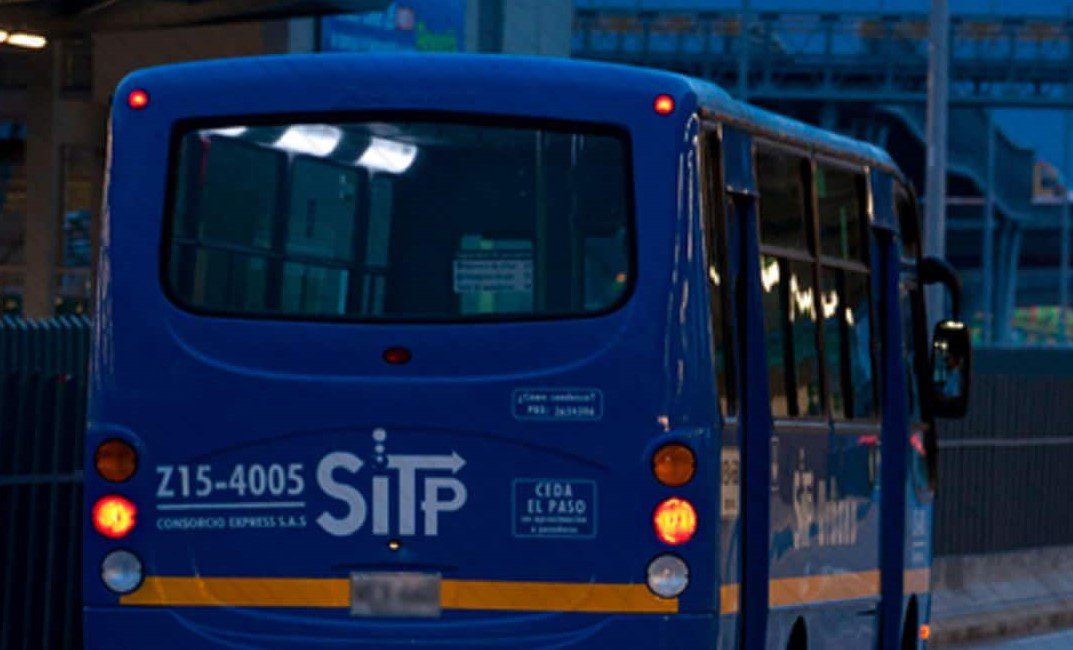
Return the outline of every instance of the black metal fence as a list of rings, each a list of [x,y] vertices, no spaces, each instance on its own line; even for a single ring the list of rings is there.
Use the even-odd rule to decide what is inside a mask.
[[[0,650],[64,649],[81,647],[81,604],[82,448],[86,415],[87,369],[90,323],[87,317],[74,316],[31,321],[9,317],[0,318]]]
[[[936,502],[936,554],[945,555],[998,552],[1044,546],[1073,545],[1073,350],[1037,349],[977,350],[969,412],[965,420],[940,422],[939,434],[939,491]]]

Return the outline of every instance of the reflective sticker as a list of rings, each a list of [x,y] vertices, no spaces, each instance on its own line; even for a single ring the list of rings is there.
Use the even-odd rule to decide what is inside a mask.
[[[373,454],[359,454],[342,448],[325,453],[311,467],[299,462],[169,464],[156,466],[156,530],[168,532],[220,530],[287,529],[317,527],[331,536],[344,537],[363,532],[378,536],[440,536],[445,520],[467,504],[468,489],[459,475],[467,463],[456,451],[418,454],[390,453],[387,448],[387,432],[383,427],[372,430]]]
[[[596,536],[597,528],[597,487],[595,481],[576,479],[523,479],[514,479],[512,487],[513,497],[513,536],[523,538],[561,538],[590,539]]]
[[[602,390],[594,388],[520,388],[513,391],[512,400],[514,417],[519,420],[550,421],[599,421],[603,418],[604,403]]]
[[[858,514],[860,507],[867,501],[859,497],[840,495],[837,477],[820,477],[807,465],[805,449],[798,449],[798,465],[792,475],[793,517],[793,546],[795,550],[813,547],[853,546],[857,543],[859,528]]]
[[[721,451],[721,472],[722,476],[721,499],[721,518],[726,519],[738,518],[740,512],[740,485],[741,481],[740,452],[739,447],[723,447]]]
[[[508,292],[531,293],[533,289],[533,260],[531,251],[491,250],[487,251],[461,251],[453,262],[453,289],[456,294],[465,294],[485,292]]]

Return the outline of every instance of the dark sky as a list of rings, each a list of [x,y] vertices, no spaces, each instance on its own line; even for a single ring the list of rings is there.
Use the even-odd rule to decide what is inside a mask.
[[[1064,159],[1063,134],[1063,120],[1061,112],[1053,110],[1005,110],[996,112],[1001,128],[1017,142],[1036,150],[1038,156],[1061,167]],[[931,0],[750,0],[753,10],[810,10],[858,12],[881,11],[896,12],[901,11],[928,12]],[[1035,15],[1073,15],[1073,0],[949,0],[952,13],[956,14]],[[577,7],[590,7],[697,8],[728,9],[742,7],[741,0],[574,0]],[[1066,169],[1066,178],[1073,178],[1073,169]]]

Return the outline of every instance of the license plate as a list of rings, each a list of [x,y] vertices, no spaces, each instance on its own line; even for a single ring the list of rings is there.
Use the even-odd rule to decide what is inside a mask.
[[[368,573],[352,573],[351,578],[351,615],[359,617],[414,617],[431,618],[440,617],[440,612],[441,574],[405,572],[370,572]]]

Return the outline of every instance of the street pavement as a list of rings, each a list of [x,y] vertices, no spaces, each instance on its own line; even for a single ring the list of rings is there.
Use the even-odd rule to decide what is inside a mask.
[[[1073,630],[1064,631],[1008,640],[1002,642],[965,646],[960,646],[965,650],[1073,650]]]

